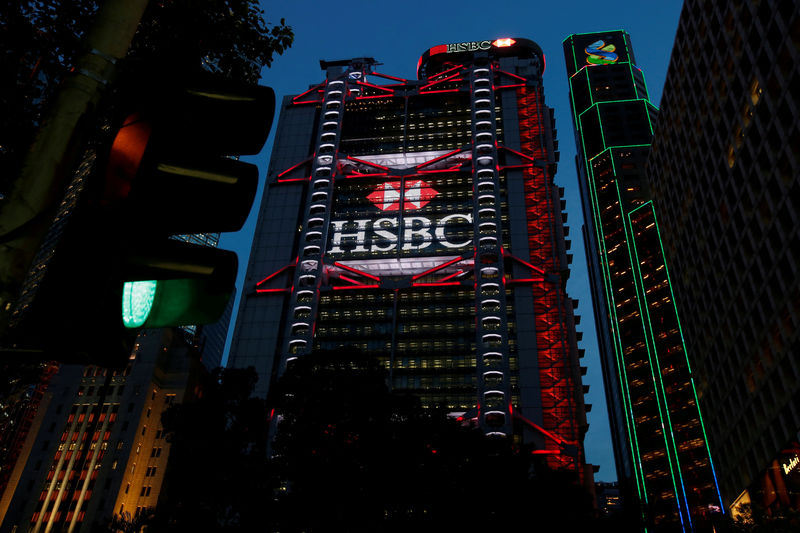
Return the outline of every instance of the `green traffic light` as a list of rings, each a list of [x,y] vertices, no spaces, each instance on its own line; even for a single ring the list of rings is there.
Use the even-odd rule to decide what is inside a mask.
[[[123,323],[126,328],[137,328],[143,326],[152,310],[155,299],[158,282],[154,280],[145,281],[125,282],[123,287],[122,308]]]

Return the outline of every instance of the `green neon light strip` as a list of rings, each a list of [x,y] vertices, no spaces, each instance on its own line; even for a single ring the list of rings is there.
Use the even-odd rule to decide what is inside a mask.
[[[581,128],[579,128],[584,164],[590,184],[589,190],[593,207],[592,211],[595,222],[595,231],[598,242],[602,249],[601,258],[601,265],[605,281],[604,285],[606,292],[606,304],[609,309],[609,317],[613,317],[611,332],[615,342],[614,348],[620,382],[620,387],[623,391],[623,407],[626,414],[626,429],[628,433],[631,450],[631,455],[634,462],[634,475],[640,500],[648,502],[648,495],[644,472],[632,404],[620,333],[618,325],[619,321],[616,310],[613,287],[608,260],[608,256],[600,216],[600,205],[595,188],[593,170],[585,157],[586,152],[585,139]],[[611,156],[612,171],[616,174],[613,158]],[[620,212],[620,216],[624,221],[624,215]]]
[[[599,107],[600,105],[620,103],[635,102],[644,102],[653,105],[649,100],[641,98],[628,98],[630,99],[607,100],[596,102],[591,105],[584,110],[580,112],[579,116],[580,116],[589,111],[593,107]]]
[[[606,150],[607,146],[604,133],[604,129],[602,125],[602,120],[600,114],[600,106],[601,105],[597,104],[593,106],[597,111],[598,122],[600,130],[603,149]],[[616,175],[616,172],[613,173]]]
[[[594,156],[588,160],[590,162],[605,154],[606,152],[610,152],[612,150],[631,148],[651,147],[651,144],[647,144],[625,145],[613,145]],[[612,168],[614,167],[613,162],[613,157],[612,160]],[[616,171],[613,172],[616,174]]]
[[[580,133],[581,129],[578,123],[578,115],[574,99],[574,92],[572,84],[572,79],[569,80],[570,89],[569,94],[570,92],[570,97],[572,105],[572,112],[574,123],[575,131]]]
[[[623,34],[627,36],[627,31],[622,29],[618,29],[616,30],[611,30],[599,32],[590,32],[576,33],[570,34],[567,38],[578,36],[589,35],[598,35],[618,32]]]
[[[675,311],[683,351],[686,361],[687,368],[690,374],[690,382],[695,400],[697,415],[704,438],[704,442],[715,483],[715,487],[721,507],[723,507],[721,495],[711,453],[707,434],[705,429],[701,410],[693,377],[691,377],[692,371],[686,348],[681,322],[677,309],[677,303],[674,296],[673,287],[669,274],[669,270],[666,261],[666,255],[664,251],[663,242],[660,236],[660,231],[655,210],[653,207],[653,217],[661,251],[664,262],[665,273]]]
[[[612,319],[612,335],[614,339],[615,358],[617,362],[617,370],[619,375],[620,387],[623,392],[623,405],[626,415],[626,428],[629,438],[629,444],[634,462],[634,474],[640,499],[646,503],[648,499],[644,469],[642,464],[630,391],[622,344],[619,319],[617,315],[613,284],[611,280],[610,267],[608,263],[608,254],[600,212],[597,186],[592,167],[587,164],[590,196],[593,206],[592,212],[595,225],[595,231],[598,244],[601,248],[601,266],[603,270],[604,286],[609,315]],[[611,161],[613,170],[613,157]]]
[[[607,66],[608,65],[592,65],[588,64],[587,65],[583,65],[580,69],[576,69],[576,72],[572,74],[569,78],[572,78],[580,74],[581,72],[586,70],[585,66],[591,68]],[[619,61],[612,64],[612,66],[616,65],[620,65],[631,64],[631,61]],[[634,67],[638,69],[637,65],[633,65]]]
[[[631,63],[629,62],[628,64],[631,76],[632,86],[636,95],[637,99],[645,99],[649,100],[649,95],[645,94],[644,97],[640,96],[638,87],[637,86],[635,77],[633,71],[633,67]]]
[[[590,107],[595,104],[595,103],[592,92],[591,87],[589,76],[589,72],[588,69],[582,69],[585,74],[586,78],[586,85],[589,90],[590,103]]]
[[[675,440],[671,418],[668,397],[660,372],[661,366],[656,343],[654,330],[649,312],[652,303],[648,301],[640,266],[640,258],[638,252],[632,218],[634,213],[648,207],[653,215],[654,213],[652,201],[648,201],[627,213],[627,221],[631,228],[631,239],[633,255],[636,259],[637,287],[641,293],[642,300],[645,304],[643,316],[648,320],[644,328],[650,334],[646,336],[648,346],[652,346],[652,351],[658,373],[658,383],[669,429],[670,440],[672,444],[671,449],[667,442],[668,454],[670,450],[673,455],[681,487],[681,494],[683,494],[683,503],[687,517],[691,522],[691,516],[684,483],[677,444]],[[677,311],[672,300],[671,305],[672,311],[677,318]]]
[[[681,507],[677,483],[675,477],[675,468],[669,442],[667,435],[667,427],[674,446],[674,439],[667,406],[665,399],[659,395],[660,366],[655,355],[655,348],[651,345],[652,339],[652,330],[649,337],[647,333],[647,325],[644,321],[646,316],[649,322],[646,307],[641,304],[646,303],[638,260],[632,247],[626,246],[631,266],[631,271],[637,295],[637,302],[640,312],[640,321],[644,335],[648,358],[656,399],[656,404],[658,408],[664,442],[670,473],[679,514],[681,513]],[[621,211],[621,218],[628,243],[634,243],[635,239],[630,222],[625,213]],[[623,204],[618,179],[615,179],[615,187],[620,208]],[[659,370],[658,382],[656,378],[656,369]],[[661,383],[661,395],[665,394]],[[667,425],[665,428],[665,410]],[[681,487],[684,484],[681,479]],[[611,155],[613,161],[613,151]]]

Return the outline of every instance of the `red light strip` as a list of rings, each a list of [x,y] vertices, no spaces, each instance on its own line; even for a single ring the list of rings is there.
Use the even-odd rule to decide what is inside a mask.
[[[412,280],[416,280],[429,274],[436,271],[458,262],[466,259],[462,256],[463,257],[458,257],[436,266],[428,270],[418,274],[412,277]]]
[[[438,45],[429,49],[429,52],[428,52],[430,56],[436,55],[447,52],[447,45]]]
[[[442,93],[459,92],[460,89],[454,89],[437,90],[433,91],[425,91],[421,94],[433,94]]]
[[[277,175],[278,178],[280,178],[288,173],[305,164],[309,162],[313,158],[308,158],[304,160],[285,170]]]
[[[444,82],[453,80],[455,78],[461,74],[457,72],[451,76],[445,78],[437,81],[432,82],[420,88],[419,87],[419,92],[421,92],[430,87]],[[460,80],[454,80],[457,81],[463,81],[463,79],[458,79]]]
[[[427,166],[436,162],[447,158],[458,153],[468,151],[465,149],[457,149],[452,151],[420,164],[413,167],[416,169],[420,169],[423,167]]]
[[[378,277],[368,273],[348,266],[335,261],[334,260],[334,265],[338,267],[342,268],[346,270],[366,277],[376,281],[380,281],[382,280]]]
[[[358,85],[360,85],[373,88],[380,90],[385,91],[391,94],[392,95],[394,94],[394,90],[383,87],[366,82],[357,82]]]
[[[463,68],[464,68],[462,64],[458,64],[435,75],[428,78],[430,80],[436,79],[437,78],[441,76],[444,76],[456,69]]]
[[[442,282],[455,277],[459,275],[463,274],[466,272],[464,270],[460,270],[456,272],[445,277],[440,280],[440,282]]]
[[[514,260],[515,260],[521,263],[531,269],[543,275],[547,274],[544,270],[529,263],[511,254],[506,254],[510,257]]]
[[[524,279],[511,279],[505,280],[505,284],[511,285],[527,283],[540,283],[545,281],[544,278],[526,278]]]
[[[532,166],[536,163],[532,162],[531,163],[516,165],[508,165],[501,166],[497,169],[499,170],[516,169],[521,169],[533,167]]]
[[[313,101],[308,101],[298,102],[297,100],[313,91],[320,89],[324,84],[324,82],[323,82],[292,98],[292,102],[295,103],[303,103],[318,102],[322,99],[319,100]]]
[[[540,426],[534,423],[520,414],[515,414],[514,417],[522,421],[556,442],[560,445],[564,446],[570,444],[560,437],[546,430]]]
[[[453,282],[446,282],[424,283],[412,282],[412,287],[430,287],[451,286],[462,285],[462,281],[455,281]]]
[[[364,285],[364,283],[358,281],[348,277],[340,274],[339,279],[352,283],[356,285]]]
[[[276,288],[272,289],[256,289],[256,293],[270,293],[287,292],[285,293],[291,292],[291,288]]]
[[[301,182],[302,182],[310,180],[310,176],[303,178],[299,178],[279,179],[278,178],[277,183]]]
[[[355,98],[357,100],[370,99],[387,98],[393,95],[373,95],[371,96],[359,96]]]
[[[397,81],[404,83],[408,83],[408,80],[406,79],[401,78],[389,75],[376,72],[371,72],[370,75],[375,76],[376,76]]]
[[[419,170],[417,173],[422,174],[445,173],[459,171],[462,165],[460,164],[455,166],[444,169],[430,170]]]
[[[332,287],[333,290],[337,290],[360,289],[369,289],[380,288],[380,285],[376,284],[372,284],[374,285],[366,285],[344,286],[336,286]]]
[[[561,452],[558,450],[532,450],[530,453],[533,455],[561,455]]]
[[[512,88],[516,88],[523,87],[526,85],[524,84],[514,84],[510,85],[506,85],[494,86],[495,90],[499,89]]]
[[[501,146],[500,148],[507,150],[523,158],[532,161],[536,161],[533,157],[526,155],[520,152],[505,146]]]
[[[347,155],[347,159],[353,161],[360,163],[383,170],[387,171],[391,170],[389,168],[378,164],[363,160],[354,157],[348,156]]]
[[[495,71],[499,73],[505,74],[514,78],[516,78],[524,82],[528,82],[525,78],[515,74],[505,71],[501,70]]]
[[[360,178],[380,177],[389,176],[389,172],[384,172],[380,173],[372,173],[368,174],[354,173],[344,175],[345,179]]]
[[[278,275],[287,269],[296,266],[297,262],[295,259],[295,262],[289,264],[276,271],[257,283],[256,282],[256,287],[266,282],[272,278]]]

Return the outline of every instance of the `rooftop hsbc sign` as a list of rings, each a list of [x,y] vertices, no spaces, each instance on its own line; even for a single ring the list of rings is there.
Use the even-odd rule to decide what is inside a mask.
[[[516,41],[510,38],[502,38],[492,41],[488,40],[464,42],[441,45],[434,47],[430,49],[430,55],[445,53],[468,52],[474,52],[484,50],[488,50],[494,47],[500,48],[512,46]]]
[[[447,47],[447,53],[459,52],[463,52],[465,51],[469,52],[481,50],[489,50],[492,44],[491,41],[485,40],[483,41],[477,41],[457,43],[450,44],[446,45]]]

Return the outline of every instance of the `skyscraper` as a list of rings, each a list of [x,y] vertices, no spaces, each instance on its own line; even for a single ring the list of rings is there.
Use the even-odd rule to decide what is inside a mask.
[[[12,474],[12,481],[0,500],[0,531],[91,531],[95,523],[110,519],[115,514],[128,513],[132,516],[144,509],[155,506],[163,479],[170,446],[161,427],[160,414],[173,403],[184,401],[194,389],[190,367],[200,364],[196,358],[188,355],[189,347],[177,329],[145,330],[138,338],[128,366],[122,371],[114,372],[95,366],[61,365],[44,395],[36,425],[28,434],[23,453]]]
[[[764,0],[720,3],[685,1],[663,93],[662,107],[647,168],[663,234],[665,254],[671,263],[676,300],[684,321],[683,335],[694,360],[712,450],[719,468],[722,491],[726,505],[741,497],[765,506],[799,506],[800,483],[798,433],[800,429],[800,256],[800,100],[800,73],[798,51],[800,35],[800,9],[797,2]]]
[[[644,172],[657,110],[651,103],[642,71],[636,66],[628,34],[622,31],[570,35],[564,43],[578,153],[577,164],[585,221],[584,234],[607,395],[619,477],[628,504],[639,502],[646,522],[663,531],[690,531],[707,526],[708,515],[721,504],[705,432],[660,238],[657,218]]]
[[[406,79],[378,72],[373,58],[320,62],[326,78],[306,91],[283,100],[264,198],[262,202],[229,361],[233,367],[255,366],[261,377],[257,392],[262,394],[291,361],[315,350],[352,346],[384,363],[392,387],[417,394],[425,407],[440,406],[474,421],[489,435],[508,436],[533,445],[552,468],[569,470],[585,481],[593,477],[584,459],[582,440],[587,426],[573,308],[564,288],[569,273],[560,189],[553,182],[558,154],[551,110],[545,105],[541,78],[545,60],[538,45],[526,39],[497,39],[436,46],[425,52],[418,62],[418,79]]]

